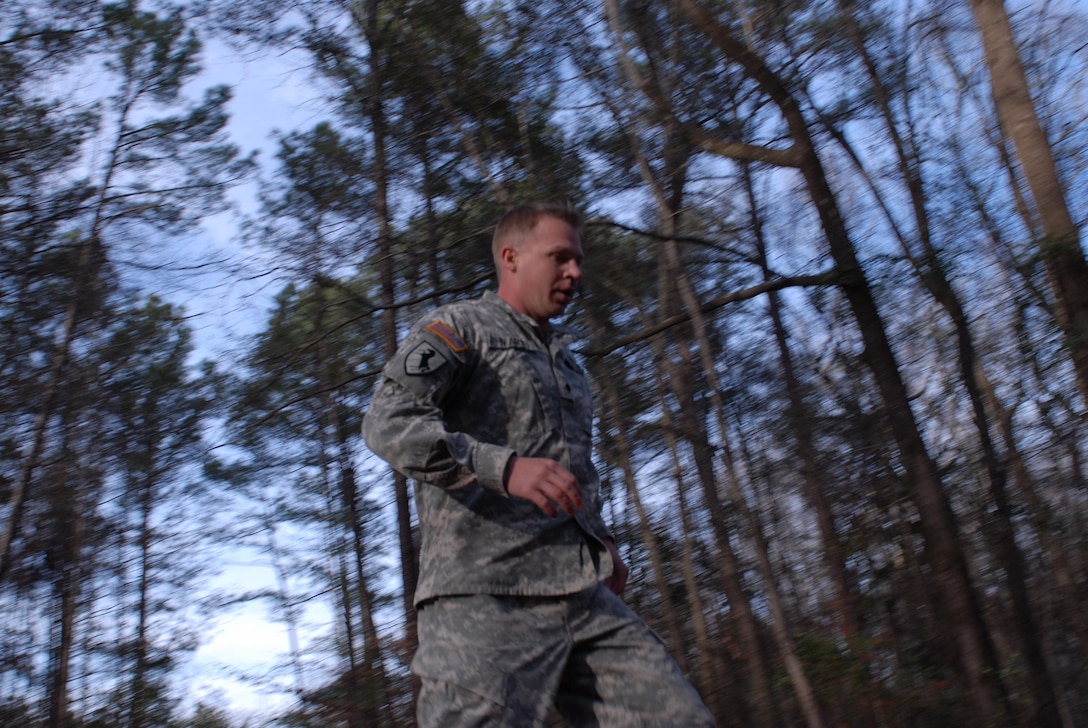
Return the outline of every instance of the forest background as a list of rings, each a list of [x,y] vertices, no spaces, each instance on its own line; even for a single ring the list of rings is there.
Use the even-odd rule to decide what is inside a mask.
[[[411,726],[416,531],[409,483],[393,475],[360,445],[359,422],[381,367],[409,323],[427,309],[490,287],[489,228],[505,208],[523,199],[568,200],[588,212],[586,286],[570,317],[586,334],[577,351],[594,382],[598,463],[616,538],[633,571],[626,598],[658,631],[724,726],[1064,726],[1088,725],[1088,465],[1088,275],[1082,235],[1088,215],[1088,14],[1076,1],[633,0],[508,2],[349,0],[4,0],[0,23],[0,726]],[[262,604],[283,635],[277,663],[235,677],[287,698],[252,716],[191,698],[192,656],[222,616],[244,604]],[[306,115],[268,118],[268,139],[231,138],[232,91],[200,73],[207,43],[273,68],[293,58],[310,91]],[[261,584],[215,578],[240,552],[260,561],[273,577]],[[222,323],[247,313],[227,292],[260,288],[259,317],[237,328]],[[230,246],[208,245],[210,228],[229,229]],[[201,313],[179,302],[216,302]]]

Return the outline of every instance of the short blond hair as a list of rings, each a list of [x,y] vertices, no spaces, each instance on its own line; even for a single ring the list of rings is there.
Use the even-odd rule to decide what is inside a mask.
[[[519,247],[523,241],[532,231],[542,217],[553,217],[570,225],[581,239],[584,227],[584,216],[569,203],[561,204],[538,202],[528,202],[508,210],[496,225],[492,240],[492,253],[496,270],[500,270],[500,257],[502,248],[506,246]]]

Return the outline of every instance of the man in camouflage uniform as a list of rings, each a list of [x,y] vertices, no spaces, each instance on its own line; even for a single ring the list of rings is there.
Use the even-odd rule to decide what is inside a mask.
[[[492,246],[500,287],[478,299],[441,307],[418,322],[387,367],[364,420],[363,433],[369,447],[398,471],[418,481],[417,502],[422,535],[420,580],[416,592],[419,646],[411,667],[422,683],[417,709],[422,728],[470,726],[543,726],[553,705],[575,726],[652,726],[684,728],[713,725],[713,719],[654,634],[620,599],[628,573],[602,520],[598,476],[591,461],[591,397],[585,374],[567,347],[573,330],[549,322],[564,311],[578,289],[582,256],[579,215],[566,208],[535,204],[515,208],[498,223]]]

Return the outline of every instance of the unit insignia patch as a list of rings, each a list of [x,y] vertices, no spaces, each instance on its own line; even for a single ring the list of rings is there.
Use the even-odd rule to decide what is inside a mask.
[[[418,344],[406,355],[404,365],[406,374],[415,376],[426,375],[434,372],[446,364],[447,360],[437,348],[429,342],[423,341]]]

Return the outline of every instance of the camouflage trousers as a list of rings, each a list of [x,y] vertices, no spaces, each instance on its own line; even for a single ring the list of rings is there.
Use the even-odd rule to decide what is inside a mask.
[[[612,592],[600,584],[596,589],[564,597],[514,597],[481,595],[438,598],[421,606],[418,614],[419,646],[411,668],[422,680],[416,715],[420,728],[454,728],[481,727],[525,728],[545,726],[553,708],[575,728],[702,728],[715,724],[695,689],[686,681],[656,634]]]

